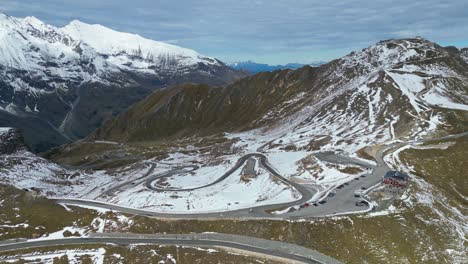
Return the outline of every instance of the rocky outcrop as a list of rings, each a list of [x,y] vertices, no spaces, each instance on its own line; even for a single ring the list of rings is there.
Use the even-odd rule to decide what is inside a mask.
[[[20,132],[19,130],[11,128],[0,128],[0,155],[6,155],[14,153],[20,150],[27,150],[26,146],[25,146],[23,137]]]

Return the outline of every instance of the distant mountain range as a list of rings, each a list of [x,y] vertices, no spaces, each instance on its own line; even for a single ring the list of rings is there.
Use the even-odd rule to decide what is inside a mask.
[[[262,72],[279,70],[288,69],[296,69],[307,65],[312,66],[317,66],[327,63],[322,61],[310,63],[311,64],[290,63],[283,65],[273,65],[258,63],[248,60],[250,61],[238,62],[232,63],[227,65],[237,70],[243,70],[247,71],[251,73],[255,73]]]
[[[221,85],[240,77],[246,76],[246,73],[234,70],[217,59],[201,55],[192,50],[161,42],[155,41],[133,34],[118,32],[100,25],[91,25],[76,20],[62,28],[48,25],[33,17],[17,18],[0,13],[0,127],[17,127],[23,134],[26,141],[36,152],[84,137],[101,125],[104,120],[120,112],[158,88],[185,82]]]

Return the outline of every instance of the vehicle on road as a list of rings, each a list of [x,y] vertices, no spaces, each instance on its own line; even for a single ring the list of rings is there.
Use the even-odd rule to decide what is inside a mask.
[[[361,201],[356,201],[355,205],[358,206],[368,206],[369,203],[368,202],[364,200],[359,200]]]
[[[355,190],[354,193],[354,197],[362,197],[364,194],[364,190],[362,189],[357,189],[359,190]]]

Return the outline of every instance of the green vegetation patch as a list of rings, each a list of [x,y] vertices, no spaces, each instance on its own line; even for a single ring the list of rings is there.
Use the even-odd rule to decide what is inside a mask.
[[[452,141],[439,141],[429,142],[425,145],[433,145],[449,143],[447,149],[438,149],[434,148],[426,149],[407,149],[400,154],[400,158],[406,165],[413,166],[413,173],[423,178],[440,189],[446,197],[452,198],[459,204],[466,206],[468,205],[466,198],[468,195],[468,143],[468,137],[463,137]]]
[[[27,192],[8,186],[0,185],[0,240],[15,238],[35,238],[50,233],[58,231],[67,226],[71,226],[74,224],[81,226],[90,226],[91,222],[97,215],[94,211],[81,208],[75,208],[72,213],[54,202],[42,197],[36,195],[32,192]]]
[[[218,248],[212,249],[175,246],[143,245],[118,246],[112,245],[83,245],[81,246],[57,246],[7,252],[0,253],[0,258],[14,257],[18,255],[28,255],[33,254],[38,255],[37,259],[39,260],[40,255],[51,254],[63,255],[51,258],[54,264],[69,263],[70,259],[64,253],[68,251],[71,256],[74,252],[83,254],[83,252],[100,249],[105,249],[104,257],[104,263],[161,263],[196,264],[214,263],[239,264],[270,263],[274,264],[285,263],[278,260],[268,259],[258,256],[249,256],[242,253],[230,252]],[[84,254],[74,258],[83,264],[92,263],[92,258],[93,252],[88,255]],[[21,260],[12,263],[30,263],[29,261]]]

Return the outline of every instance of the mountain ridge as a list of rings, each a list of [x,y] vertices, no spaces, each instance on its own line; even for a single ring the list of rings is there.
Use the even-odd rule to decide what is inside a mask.
[[[134,34],[118,32],[100,25],[90,25],[76,20],[63,28],[59,28],[46,24],[34,17],[16,18],[4,14],[0,14],[0,97],[0,126],[18,127],[23,133],[28,144],[35,150],[44,150],[87,135],[100,125],[106,119],[118,113],[156,89],[184,82],[205,83],[213,85],[221,85],[244,76],[243,72],[233,70],[217,59],[204,56],[192,50],[164,43],[146,39]],[[42,136],[31,133],[37,129],[43,131]]]
[[[440,46],[421,38],[382,41],[359,52],[353,52],[346,56],[315,68],[305,67],[294,71],[290,70],[261,73],[238,81],[221,89],[202,87],[206,97],[189,97],[188,92],[200,90],[198,86],[173,88],[174,96],[160,97],[157,92],[97,130],[93,137],[100,139],[129,141],[157,139],[161,136],[151,130],[159,131],[170,128],[161,134],[166,136],[183,131],[198,131],[208,127],[219,127],[218,132],[228,132],[249,130],[263,127],[265,131],[280,127],[288,137],[298,137],[301,132],[304,139],[313,131],[319,135],[335,134],[337,138],[333,144],[346,144],[346,137],[354,138],[359,131],[368,136],[355,147],[363,146],[364,142],[376,137],[381,140],[402,137],[418,137],[435,132],[438,126],[447,126],[443,124],[454,113],[461,113],[468,110],[468,85],[466,71],[467,65],[459,55],[455,55]],[[203,116],[197,115],[196,107],[201,107]],[[311,124],[320,127],[322,131],[310,128]],[[306,147],[310,145],[304,141],[299,147]],[[310,135],[313,142],[317,136]],[[228,111],[233,104],[233,112]],[[254,110],[248,107],[255,104]],[[151,108],[152,104],[160,107]],[[146,106],[153,110],[148,112]],[[288,144],[283,140],[282,145]],[[305,133],[308,128],[311,132]]]

